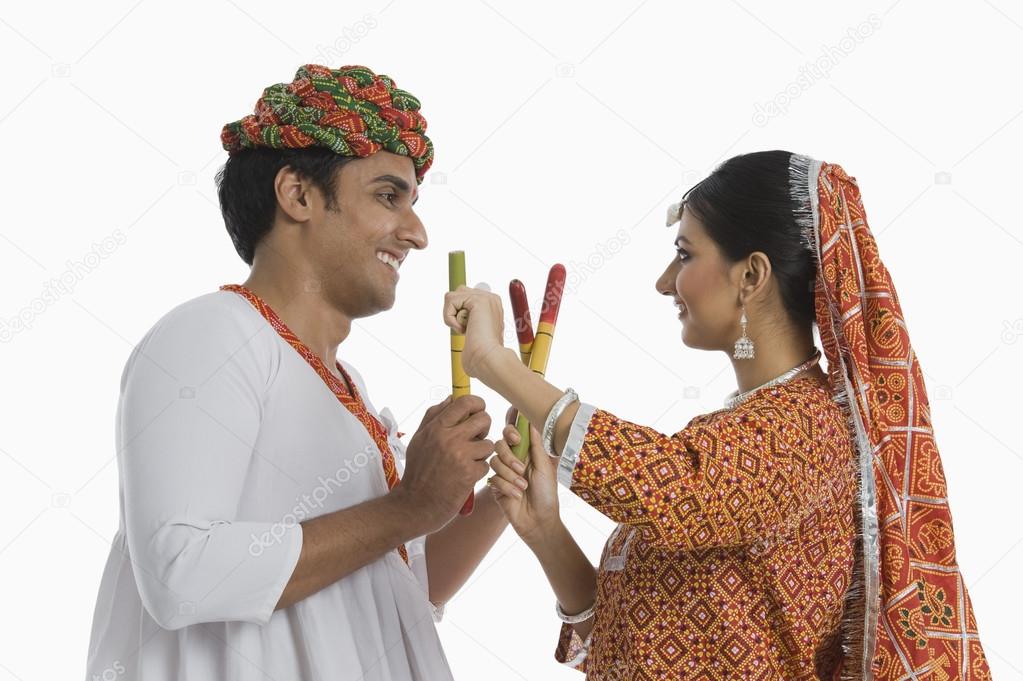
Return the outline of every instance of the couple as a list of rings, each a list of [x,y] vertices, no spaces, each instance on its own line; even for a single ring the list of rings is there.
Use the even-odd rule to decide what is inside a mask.
[[[406,447],[388,409],[375,410],[359,372],[336,354],[353,321],[392,308],[403,258],[427,246],[427,232],[412,208],[434,155],[417,99],[367,68],[306,65],[291,83],[267,87],[252,114],[224,127],[222,141],[230,156],[217,178],[222,215],[237,252],[252,269],[247,280],[185,302],[162,317],[134,349],[123,371],[117,420],[120,520],[96,604],[86,677],[164,680],[330,679],[439,680],[452,678],[433,623],[510,522],[539,560],[550,582],[562,628],[556,658],[595,679],[989,678],[967,594],[956,566],[951,525],[923,382],[892,283],[868,227],[856,182],[838,166],[778,150],[728,159],[668,212],[677,237],[655,288],[678,306],[684,344],[730,355],[738,387],[721,410],[698,416],[672,436],[626,421],[531,373],[503,343],[502,301],[494,294],[464,287],[445,296],[444,322],[466,334],[462,365],[535,423],[527,467],[510,453],[519,435],[509,426],[496,444],[486,439],[492,424],[481,399],[470,395],[431,406]],[[557,482],[618,523],[595,569],[558,519]],[[468,491],[492,470],[471,516],[457,515]],[[821,370],[812,325],[818,325],[828,370]]]

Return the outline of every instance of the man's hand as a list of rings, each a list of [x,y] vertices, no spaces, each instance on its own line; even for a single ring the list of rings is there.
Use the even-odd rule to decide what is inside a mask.
[[[485,403],[479,396],[468,395],[456,398],[450,398],[429,408],[407,449],[405,470],[401,482],[395,489],[422,515],[427,533],[440,528],[458,512],[475,483],[488,472],[487,458],[494,452],[494,443],[486,438],[491,426],[491,419],[485,410]]]

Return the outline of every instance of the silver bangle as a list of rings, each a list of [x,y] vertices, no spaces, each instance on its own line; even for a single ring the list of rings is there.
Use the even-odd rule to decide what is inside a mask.
[[[563,412],[567,407],[571,403],[579,400],[579,396],[570,386],[553,406],[550,411],[545,421],[542,433],[542,442],[546,452],[550,455],[554,455],[554,431],[555,425]]]
[[[561,621],[571,624],[582,622],[590,618],[594,615],[595,603],[585,610],[577,614],[571,615],[567,615],[563,610],[559,602],[556,601],[556,611],[557,615]]]

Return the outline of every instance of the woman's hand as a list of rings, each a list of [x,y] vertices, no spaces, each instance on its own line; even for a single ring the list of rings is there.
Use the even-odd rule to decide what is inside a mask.
[[[456,332],[465,335],[465,344],[461,355],[462,367],[470,377],[478,378],[486,358],[493,352],[504,348],[503,302],[499,296],[486,290],[461,286],[456,290],[445,294],[443,314],[444,323]]]
[[[556,472],[558,460],[548,455],[543,448],[541,434],[530,424],[529,468],[520,462],[511,451],[511,447],[519,442],[520,437],[514,425],[506,425],[502,439],[495,446],[496,453],[490,460],[490,465],[495,473],[487,482],[506,517],[517,533],[527,545],[539,544],[552,535],[561,527],[559,508]]]

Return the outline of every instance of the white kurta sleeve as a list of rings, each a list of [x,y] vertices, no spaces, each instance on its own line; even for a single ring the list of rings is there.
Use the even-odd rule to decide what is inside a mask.
[[[405,544],[409,560],[409,566],[425,596],[431,609],[431,614],[435,623],[442,620],[444,612],[444,604],[438,605],[429,601],[429,577],[426,556],[426,546],[427,534],[410,540]],[[394,454],[399,475],[403,475],[406,456],[406,449],[404,444],[397,436],[396,422],[390,409],[385,407],[378,413],[389,432],[389,440]]]
[[[272,329],[261,320],[247,318],[215,295],[171,311],[149,332],[130,357],[122,377],[118,429],[118,454],[124,494],[126,535],[141,600],[152,618],[163,628],[174,629],[201,622],[228,621],[267,623],[296,565],[302,545],[302,525],[247,521],[236,517],[239,500],[256,442],[262,411],[262,400],[270,375]]]
[[[397,422],[390,408],[384,407],[377,412],[371,401],[366,384],[359,371],[348,362],[342,361],[342,365],[353,379],[369,410],[379,418],[388,432],[388,441],[395,459],[396,466],[399,476],[403,475],[406,457],[406,446],[398,436]],[[429,601],[429,577],[426,558],[426,546],[427,534],[408,541],[405,545],[409,559],[409,566],[425,596],[431,610],[431,614],[435,623],[443,620],[444,604],[438,605]]]

